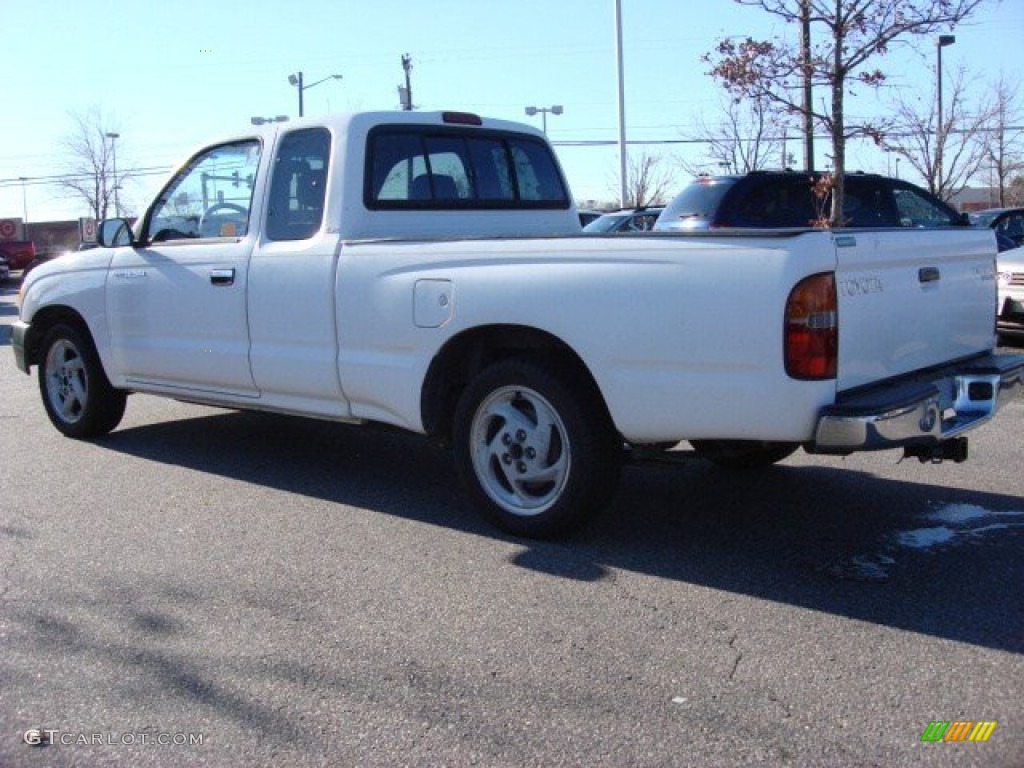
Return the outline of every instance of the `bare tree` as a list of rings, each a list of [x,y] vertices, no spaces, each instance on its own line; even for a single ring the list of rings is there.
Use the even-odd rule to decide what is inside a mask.
[[[626,194],[626,198],[623,202],[624,207],[639,207],[651,205],[664,204],[667,197],[675,192],[676,176],[663,156],[643,150],[641,152],[632,154],[628,157]],[[617,180],[614,187],[618,187]]]
[[[83,199],[88,206],[91,216],[97,220],[106,218],[115,194],[115,184],[123,181],[123,173],[115,183],[113,161],[114,145],[108,134],[116,132],[112,124],[104,116],[100,107],[94,106],[84,112],[71,112],[70,116],[74,124],[72,131],[60,140],[61,148],[68,156],[64,174],[59,183],[71,196]]]
[[[694,175],[722,168],[728,172],[745,173],[777,164],[783,167],[790,165],[786,157],[785,129],[781,113],[763,99],[746,99],[728,98],[723,100],[721,120],[709,125],[702,116],[698,122],[696,138],[706,143],[708,164],[683,162],[683,169]]]
[[[807,47],[778,37],[768,41],[723,39],[706,59],[713,65],[710,72],[735,95],[768,99],[793,115],[808,116],[829,134],[834,175],[830,220],[839,223],[842,208],[847,140],[865,136],[879,142],[887,126],[881,122],[846,123],[845,98],[855,84],[877,89],[887,78],[881,70],[869,66],[873,59],[884,55],[892,44],[904,37],[930,34],[941,28],[952,28],[968,16],[983,0],[735,0],[742,5],[756,6],[788,24],[826,34],[819,36],[811,35]],[[830,98],[819,103],[801,98],[805,85],[827,88]]]
[[[1024,131],[1020,127],[1022,117],[1018,86],[1008,82],[1002,74],[992,87],[991,123],[984,135],[986,155],[991,167],[993,184],[998,190],[998,207],[1020,204],[1023,200],[1019,197],[1011,197],[1011,179],[1024,171]]]
[[[1020,206],[1024,205],[1024,176],[1018,175],[1011,179],[1006,189],[1005,196],[1005,206]]]
[[[895,115],[900,127],[887,135],[883,143],[885,148],[905,158],[925,181],[929,191],[945,200],[949,200],[966,187],[970,179],[982,169],[989,155],[989,148],[986,141],[995,113],[991,105],[969,104],[970,91],[966,70],[961,68],[954,77],[941,122],[936,116],[934,93],[923,104],[920,98],[909,100],[901,96],[895,100]]]

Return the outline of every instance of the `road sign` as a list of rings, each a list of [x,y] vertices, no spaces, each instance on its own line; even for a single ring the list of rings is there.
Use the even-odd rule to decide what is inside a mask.
[[[82,216],[79,220],[80,234],[80,240],[85,243],[96,243],[96,219]]]
[[[6,240],[15,239],[21,228],[21,219],[0,219],[0,239]]]

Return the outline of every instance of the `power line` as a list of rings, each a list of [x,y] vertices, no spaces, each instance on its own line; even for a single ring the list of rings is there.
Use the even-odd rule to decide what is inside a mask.
[[[26,177],[24,183],[29,186],[44,186],[65,181],[88,180],[96,177],[99,173],[72,173]],[[122,178],[128,177],[135,178],[161,175],[165,175],[176,166],[149,166],[119,171],[118,176]],[[23,182],[20,176],[6,179],[0,179],[0,187],[8,187],[21,186]]]

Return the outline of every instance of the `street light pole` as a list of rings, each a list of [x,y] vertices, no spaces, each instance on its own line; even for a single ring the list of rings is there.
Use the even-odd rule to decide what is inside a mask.
[[[618,134],[620,177],[620,206],[625,208],[627,197],[627,171],[625,111],[624,74],[623,56],[621,0],[614,0],[617,80],[618,106]]]
[[[304,91],[329,80],[334,79],[341,80],[343,75],[337,74],[333,74],[307,85],[304,84],[303,77],[303,72],[300,71],[288,76],[288,82],[297,88],[298,92],[299,106],[299,117],[304,117],[304,104],[303,95]]]
[[[954,44],[956,39],[954,35],[941,35],[936,39],[937,49],[937,121],[936,144],[936,166],[935,193],[941,197],[943,185],[943,151],[946,135],[943,123],[944,118],[943,103],[943,89],[942,48]]]
[[[111,139],[112,164],[113,168],[113,187],[114,199],[115,217],[120,217],[119,196],[119,186],[117,176],[116,153],[116,140],[120,138],[120,134],[116,132],[108,132],[104,135]]]
[[[561,115],[564,111],[562,105],[554,105],[551,107],[541,107],[529,106],[525,108],[525,114],[529,116],[534,116],[539,113],[542,115],[542,130],[546,135],[546,118],[548,113],[556,115]]]

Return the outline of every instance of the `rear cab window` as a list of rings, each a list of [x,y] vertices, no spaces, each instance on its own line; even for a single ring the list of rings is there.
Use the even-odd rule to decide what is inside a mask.
[[[533,137],[496,131],[462,129],[442,126],[377,126],[369,134],[363,203],[371,210],[404,209],[564,209],[570,206],[569,194],[556,162],[546,143]]]

